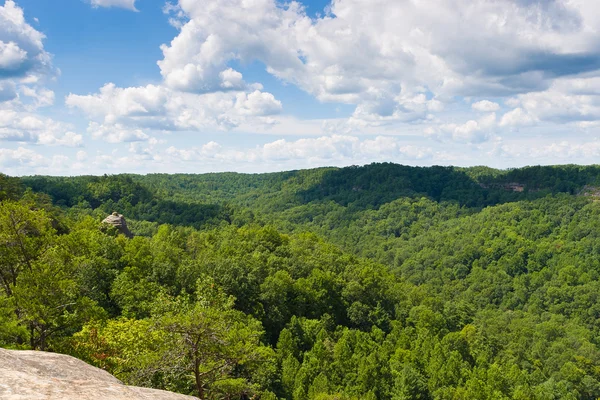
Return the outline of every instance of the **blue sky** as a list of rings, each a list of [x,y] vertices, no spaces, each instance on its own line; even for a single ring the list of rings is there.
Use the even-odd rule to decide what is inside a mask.
[[[600,13],[592,0],[492,0],[320,0],[286,3],[269,0],[62,0],[59,4],[45,0],[0,0],[0,171],[13,175],[42,174],[67,175],[117,173],[241,171],[258,172],[387,161],[416,165],[488,165],[502,168],[536,164],[597,163],[600,156],[600,34]]]

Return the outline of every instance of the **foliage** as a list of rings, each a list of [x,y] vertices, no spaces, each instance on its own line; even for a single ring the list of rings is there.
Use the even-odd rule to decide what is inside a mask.
[[[71,354],[109,371],[125,382],[198,395],[202,399],[372,399],[595,399],[600,397],[600,206],[596,197],[600,169],[595,166],[532,167],[503,171],[482,167],[464,169],[448,167],[417,168],[388,164],[253,175],[236,174],[117,176],[64,178],[32,177],[19,179],[0,177],[0,346],[43,349]],[[102,233],[98,223],[113,209],[125,214],[136,237],[130,240],[121,235]]]

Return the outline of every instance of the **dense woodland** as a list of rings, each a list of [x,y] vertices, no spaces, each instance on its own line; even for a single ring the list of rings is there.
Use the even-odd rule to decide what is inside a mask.
[[[112,373],[126,383],[192,394],[202,399],[376,400],[393,399],[598,399],[600,393],[600,167],[565,166],[496,170],[484,167],[466,168],[439,167],[419,168],[390,164],[374,164],[361,167],[329,168],[268,174],[136,175],[13,178],[0,174],[0,347],[53,351],[73,355]],[[125,215],[135,238],[128,239],[100,221],[113,210]]]

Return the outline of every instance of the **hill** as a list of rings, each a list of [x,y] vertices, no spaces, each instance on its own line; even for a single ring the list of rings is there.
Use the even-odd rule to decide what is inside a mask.
[[[595,201],[600,169],[595,166],[532,167],[502,171],[488,168],[412,167],[390,164],[375,164],[361,167],[329,168],[269,174],[137,175],[61,178],[42,177],[0,178],[0,236],[1,246],[0,345],[21,348],[38,348],[71,354],[109,371],[127,383],[193,394],[200,398],[325,399],[592,399],[600,397],[600,286],[600,203]],[[130,240],[110,229],[99,229],[99,222],[113,210],[125,215],[135,237]]]

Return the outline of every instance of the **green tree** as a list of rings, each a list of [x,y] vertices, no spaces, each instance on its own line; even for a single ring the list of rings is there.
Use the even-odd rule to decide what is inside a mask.
[[[52,246],[55,232],[51,225],[51,221],[43,210],[35,211],[31,210],[26,206],[18,202],[10,201],[0,202],[0,283],[7,296],[11,296],[20,273],[25,270],[32,271],[35,260]]]
[[[201,399],[229,398],[260,391],[260,387],[251,382],[252,371],[274,358],[274,352],[260,343],[263,332],[260,322],[233,308],[234,299],[228,296],[209,278],[199,280],[195,301],[188,302],[181,298],[172,302],[161,305],[155,317],[157,329],[166,334],[165,342],[162,349],[163,355],[158,366],[153,366],[148,370],[152,372],[159,370],[182,375],[191,374],[196,394]]]

